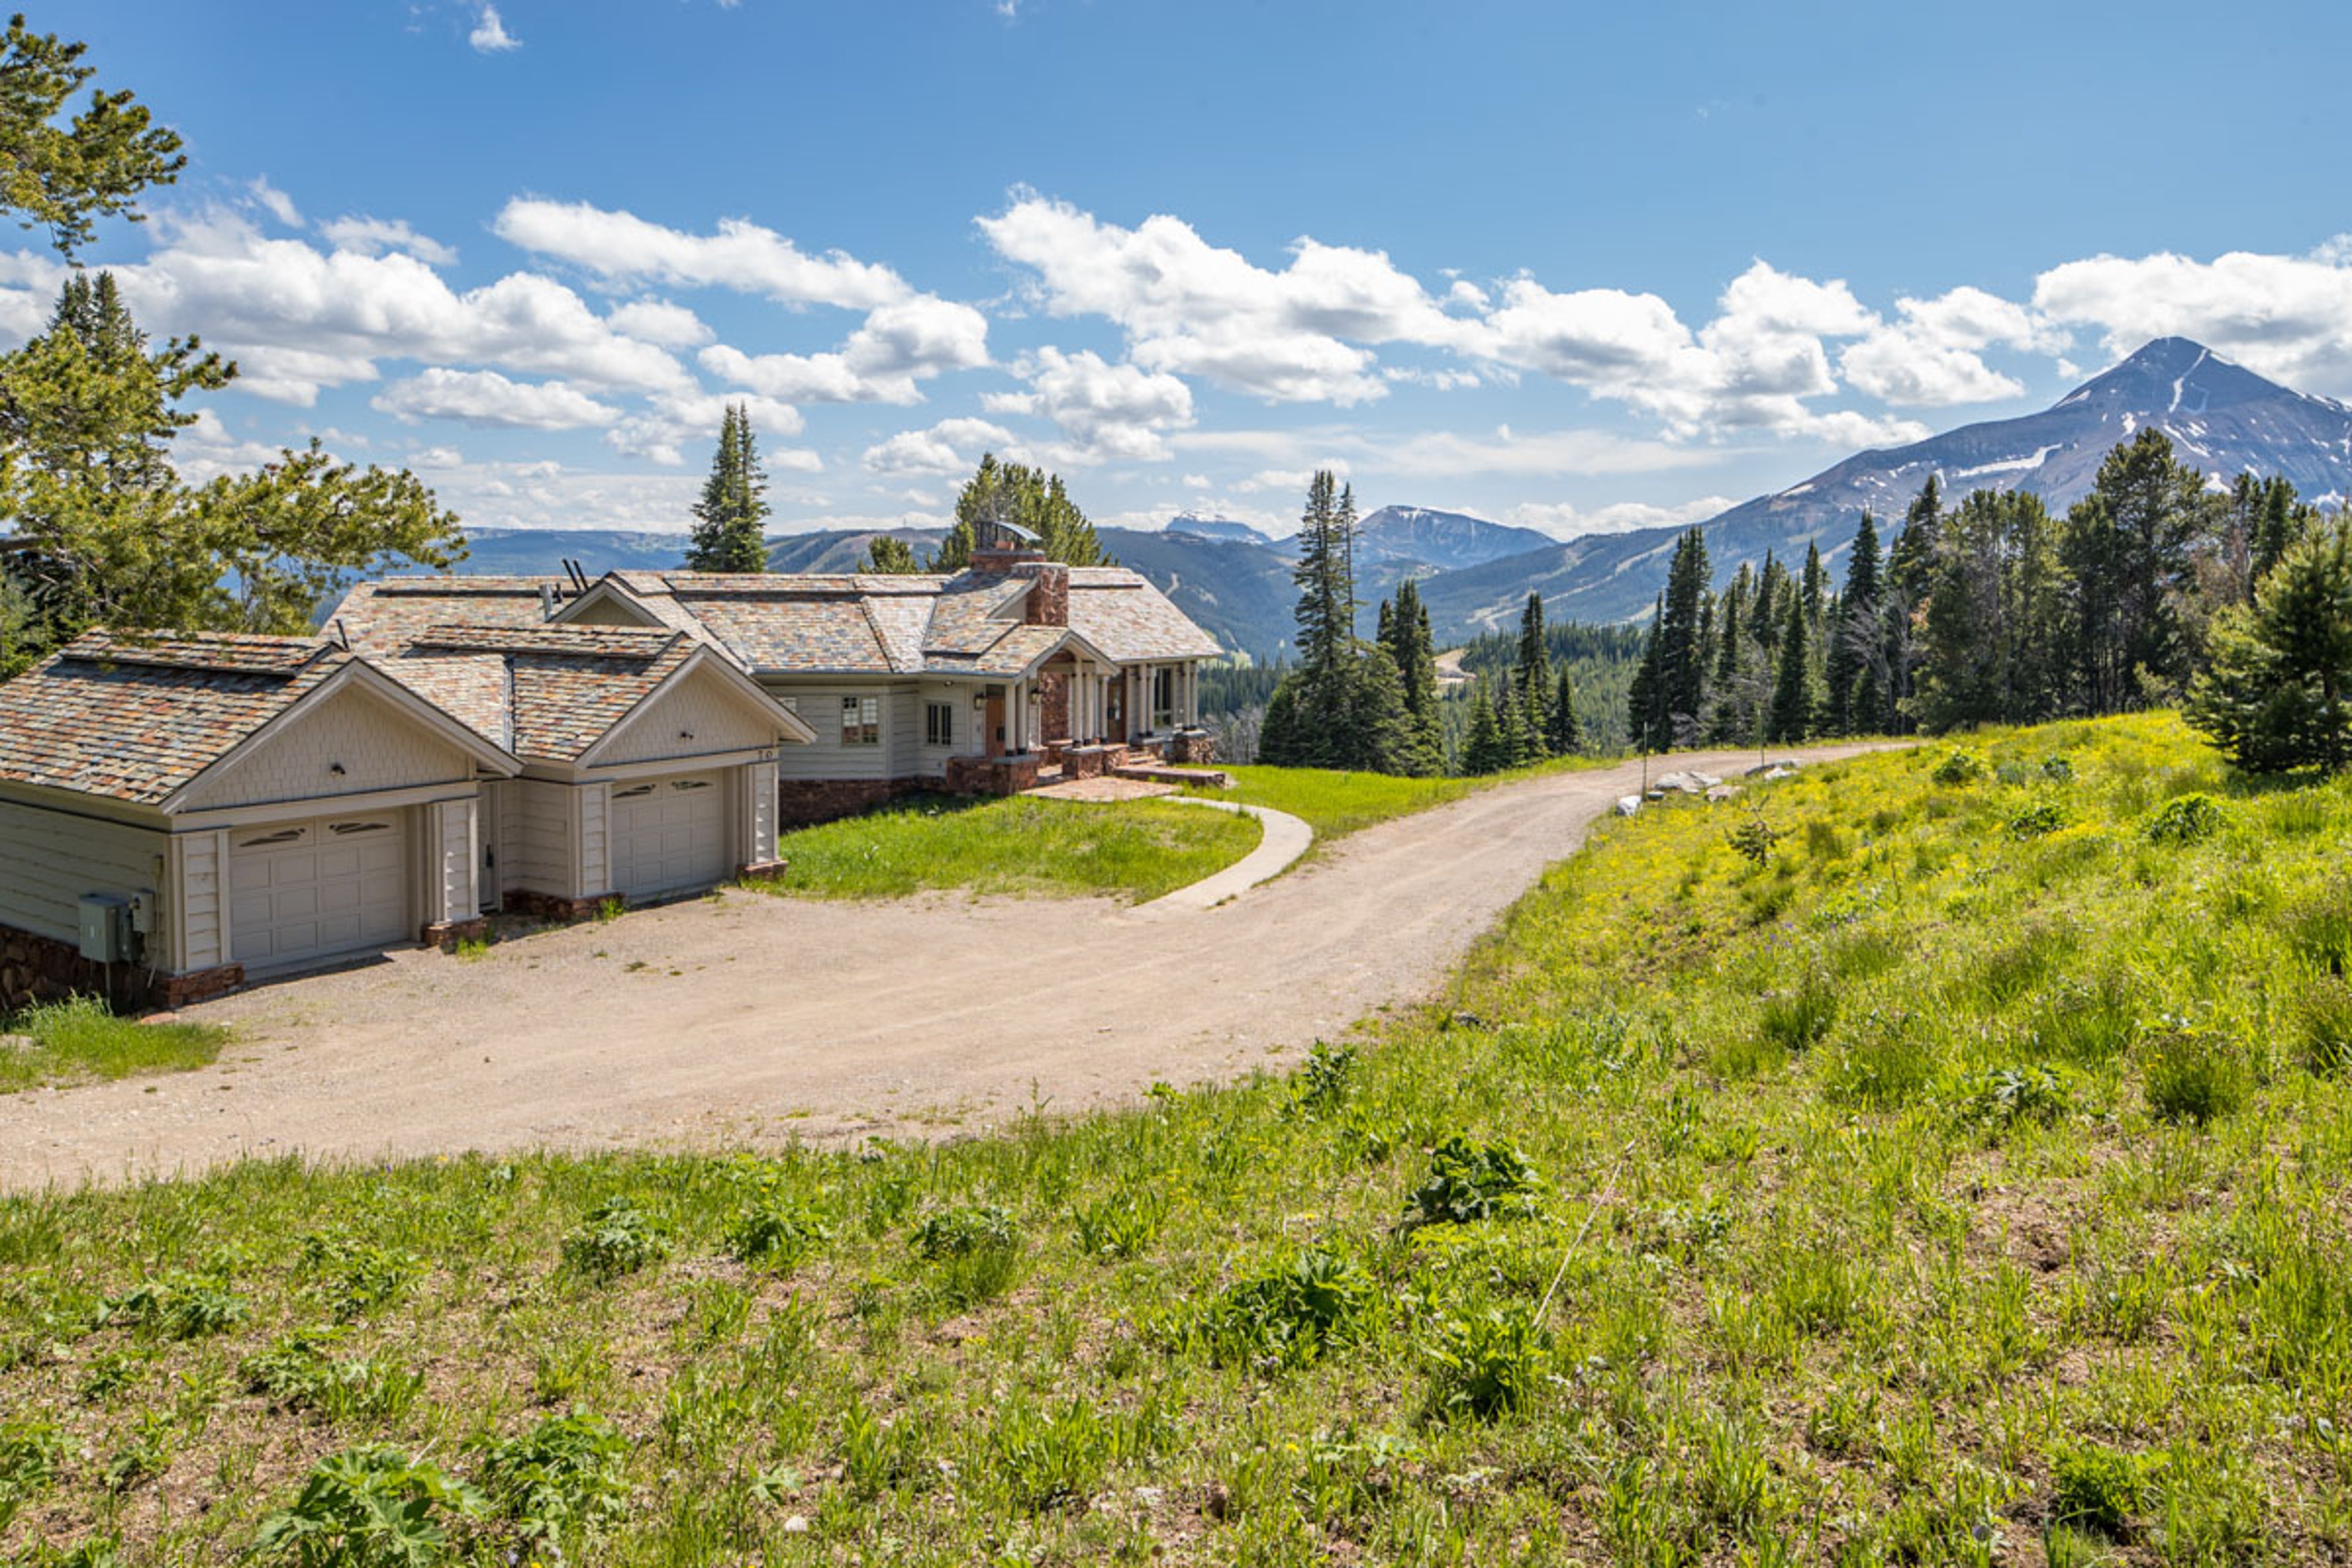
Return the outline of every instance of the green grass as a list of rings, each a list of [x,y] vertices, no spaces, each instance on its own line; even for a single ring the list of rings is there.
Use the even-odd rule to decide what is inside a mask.
[[[118,1079],[146,1074],[186,1070],[212,1063],[228,1034],[217,1026],[180,1024],[152,1025],[115,1016],[95,999],[78,999],[37,1006],[0,1019],[0,1035],[31,1038],[33,1047],[0,1047],[0,1092],[10,1092],[45,1084]]]
[[[1936,748],[1820,767],[1727,809],[1678,803],[1606,826],[1515,910],[1439,1005],[1318,1054],[1297,1077],[1152,1094],[1141,1107],[953,1144],[776,1155],[475,1159],[324,1170],[257,1162],[195,1182],[0,1200],[0,1557],[114,1536],[139,1563],[217,1563],[368,1500],[405,1499],[449,1534],[441,1560],[493,1561],[559,1527],[568,1560],[603,1563],[2289,1563],[2343,1560],[2352,1537],[2352,1089],[2342,1063],[2352,931],[2352,783],[2243,788],[2167,716],[1974,737],[1984,774],[1939,784]],[[2150,836],[2170,801],[2201,791],[2221,809],[2201,837]],[[1752,802],[1778,835],[1759,864],[1728,842]]]
[[[1249,818],[1148,801],[1106,805],[1021,798],[979,802],[921,797],[879,811],[783,835],[778,850],[789,868],[764,887],[777,892],[835,898],[892,898],[927,889],[961,889],[982,895],[1074,894],[1145,900],[1196,881],[1239,859],[1257,845],[1262,829]]]
[[[1299,817],[1313,826],[1318,845],[1376,824],[1440,805],[1483,789],[1550,773],[1614,765],[1616,759],[1560,759],[1498,774],[1480,777],[1405,778],[1374,773],[1256,765],[1223,767],[1234,782],[1232,789],[1192,789],[1194,795],[1273,808]]]

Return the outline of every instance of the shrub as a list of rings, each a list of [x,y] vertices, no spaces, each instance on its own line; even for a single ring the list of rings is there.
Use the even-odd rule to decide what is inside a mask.
[[[622,1473],[628,1445],[616,1427],[595,1415],[577,1412],[544,1419],[522,1435],[482,1447],[480,1475],[491,1503],[520,1542],[545,1548],[558,1563],[621,1518],[626,1509],[627,1487]]]
[[[1106,1196],[1080,1209],[1076,1217],[1081,1250],[1090,1257],[1132,1258],[1155,1236],[1168,1207],[1165,1196],[1156,1194],[1119,1193]]]
[[[2144,837],[2152,843],[2186,846],[2211,837],[2225,824],[2225,812],[2221,803],[2206,793],[2191,793],[2171,798],[2149,816],[2143,826]]]
[[[2071,1110],[2071,1096],[2064,1082],[2046,1068],[2008,1066],[1996,1068],[1965,1079],[1953,1097],[1954,1111],[1960,1121],[1998,1133],[2021,1120],[2050,1126]]]
[[[368,1446],[329,1456],[314,1466],[295,1502],[266,1518],[253,1544],[256,1556],[304,1568],[426,1568],[443,1559],[451,1521],[478,1518],[487,1509],[480,1492],[432,1463],[389,1446]]]
[[[1310,1247],[1224,1289],[1207,1310],[1201,1331],[1213,1358],[1221,1364],[1243,1363],[1286,1368],[1309,1364],[1349,1338],[1373,1296],[1370,1279],[1345,1258]]]
[[[1515,1145],[1505,1142],[1475,1142],[1456,1134],[1432,1151],[1430,1179],[1412,1194],[1408,1209],[1408,1225],[1467,1224],[1489,1218],[1533,1213],[1542,1183],[1538,1172]]]
[[[1006,1211],[995,1205],[965,1205],[942,1210],[927,1216],[910,1236],[910,1244],[917,1255],[928,1261],[963,1258],[989,1250],[1010,1250],[1018,1247],[1017,1233]]]
[[[219,1280],[208,1276],[172,1273],[146,1280],[129,1290],[104,1299],[98,1320],[104,1325],[132,1328],[167,1340],[181,1341],[207,1337],[227,1331],[244,1321],[248,1310],[243,1300],[228,1292]]]
[[[560,1246],[563,1265],[573,1272],[602,1283],[639,1270],[669,1257],[670,1244],[667,1234],[655,1218],[627,1195],[614,1195],[592,1208],[580,1226],[565,1235]]]
[[[2202,1125],[2239,1110],[2248,1092],[2248,1071],[2233,1041],[2225,1036],[2181,1018],[2167,1018],[2164,1026],[2146,1042],[2144,1070],[2147,1100],[2152,1112],[2162,1121]]]
[[[338,1230],[310,1234],[302,1242],[302,1268],[312,1276],[309,1289],[339,1320],[351,1320],[395,1299],[425,1270],[422,1259],[408,1252],[361,1242]]]
[[[1733,848],[1752,866],[1760,868],[1769,861],[1776,847],[1785,836],[1785,831],[1768,823],[1759,812],[1753,812],[1737,827],[1727,831],[1727,839]]]
[[[2111,1538],[2122,1536],[2143,1499],[2148,1466],[2145,1460],[2095,1443],[2061,1448],[2051,1456],[2053,1519],[2057,1522],[2095,1530]]]
[[[1330,1046],[1318,1040],[1297,1075],[1297,1087],[1295,1103],[1306,1112],[1317,1113],[1338,1107],[1344,1102],[1351,1089],[1359,1056],[1351,1045]]]
[[[2068,817],[2063,802],[2046,796],[2028,801],[2012,813],[2008,820],[2007,828],[2011,837],[2021,839],[2045,836],[2065,826]]]
[[[1442,1319],[1428,1354],[1433,1376],[1433,1398],[1440,1413],[1485,1419],[1518,1407],[1544,1379],[1552,1361],[1553,1340],[1532,1304],[1520,1302],[1462,1317]]]
[[[745,1263],[763,1265],[788,1273],[833,1236],[830,1227],[815,1209],[779,1194],[768,1194],[740,1214],[729,1228],[726,1244],[731,1256]]]
[[[1988,777],[1992,770],[1982,753],[1969,748],[1948,748],[1931,773],[1932,780],[1938,784],[1954,786],[1969,784]]]

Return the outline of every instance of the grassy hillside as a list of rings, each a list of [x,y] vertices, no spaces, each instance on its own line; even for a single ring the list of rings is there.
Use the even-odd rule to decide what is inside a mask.
[[[0,1552],[119,1533],[140,1562],[290,1561],[369,1520],[447,1533],[447,1556],[533,1552],[601,1563],[2285,1563],[2342,1558],[2351,1542],[2352,1241],[2347,1241],[2352,911],[2343,864],[2352,799],[2343,784],[2242,794],[2170,719],[1992,735],[1968,752],[1886,754],[1815,771],[1734,808],[1675,805],[1615,824],[1520,905],[1445,1001],[1274,1082],[1155,1094],[1147,1107],[940,1149],[892,1146],[775,1160],[636,1156],[436,1163],[327,1172],[256,1163],[201,1182],[0,1203]]]

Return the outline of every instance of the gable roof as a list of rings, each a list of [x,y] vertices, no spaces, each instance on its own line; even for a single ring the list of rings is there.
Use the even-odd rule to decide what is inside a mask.
[[[551,576],[443,576],[365,581],[353,586],[323,623],[331,635],[347,637],[353,651],[368,654],[397,650],[427,627],[438,624],[525,626],[545,624],[547,599],[577,592],[567,580]]]
[[[0,689],[0,780],[167,809],[196,780],[313,697],[357,680],[404,704],[415,700],[348,651],[321,639],[202,634],[144,637],[91,631]],[[411,716],[437,728],[496,772],[512,771],[516,760],[451,715],[418,704]]]
[[[1041,631],[1075,633],[1088,654],[1111,664],[1212,658],[1223,650],[1141,574],[1121,568],[1069,568],[1068,627],[1029,626],[1024,614],[1037,578],[1029,573],[982,567],[950,574],[788,574],[735,575],[616,571],[556,612],[559,625],[602,605],[625,605],[648,621],[709,639],[745,668],[762,674],[956,675],[998,677],[1026,671]]]
[[[383,670],[439,706],[481,725],[520,757],[562,763],[582,763],[622,721],[667,686],[706,661],[726,674],[776,722],[777,732],[805,742],[814,733],[728,662],[683,633],[662,629],[541,623],[520,627],[444,623],[426,626],[383,660]]]

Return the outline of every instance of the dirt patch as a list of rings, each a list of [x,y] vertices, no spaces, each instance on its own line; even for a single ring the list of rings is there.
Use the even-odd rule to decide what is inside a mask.
[[[1633,785],[1631,766],[1532,779],[1362,830],[1303,868],[1215,909],[1153,921],[1104,900],[919,899],[882,904],[803,900],[739,892],[502,943],[477,959],[416,952],[185,1009],[184,1017],[236,1029],[236,1093],[220,1093],[229,1068],[0,1099],[0,1186],[188,1173],[254,1154],[348,1160],[534,1147],[703,1147],[968,1132],[1034,1108],[1066,1112],[1129,1100],[1159,1080],[1183,1084],[1276,1067],[1381,1007],[1429,995],[1483,931]],[[1685,758],[1685,765],[1730,773],[1739,757]]]

